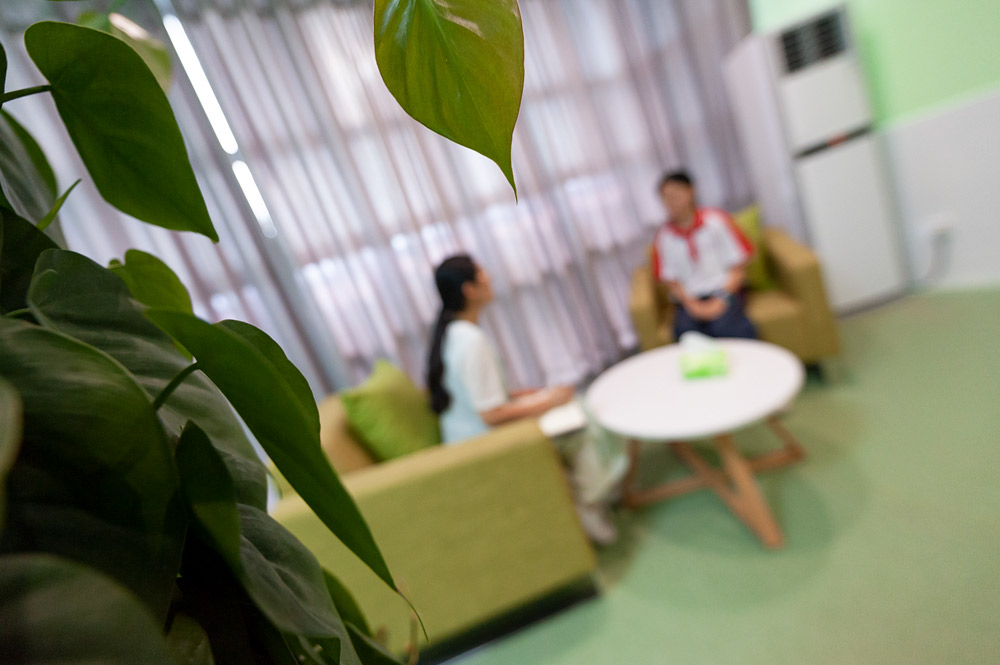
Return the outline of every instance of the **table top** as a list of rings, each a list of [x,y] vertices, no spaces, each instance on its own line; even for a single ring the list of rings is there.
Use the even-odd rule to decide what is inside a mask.
[[[769,343],[753,340],[723,339],[718,341],[729,355],[729,372],[726,376],[685,379],[680,368],[681,347],[675,344],[651,350],[629,358],[605,371],[595,380],[586,393],[587,408],[602,427],[623,437],[651,441],[662,441],[705,438],[732,431],[759,421],[788,406],[804,384],[804,369],[799,359],[786,349]]]

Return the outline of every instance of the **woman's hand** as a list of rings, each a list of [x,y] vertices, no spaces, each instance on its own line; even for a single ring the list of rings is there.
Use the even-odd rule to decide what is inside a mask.
[[[573,399],[576,390],[571,386],[556,386],[534,391],[527,395],[515,399],[491,410],[479,413],[483,420],[488,426],[492,427],[521,418],[536,417],[557,406],[563,405]]]
[[[556,386],[546,389],[550,400],[550,409],[567,403],[573,399],[575,395],[575,389],[571,386]]]
[[[571,386],[555,386],[553,389],[553,397],[555,402],[554,406],[561,406],[571,401],[576,395],[576,390]]]

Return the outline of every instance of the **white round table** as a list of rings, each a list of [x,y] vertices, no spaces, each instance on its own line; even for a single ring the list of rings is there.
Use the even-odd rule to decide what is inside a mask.
[[[729,370],[725,376],[685,379],[680,368],[681,346],[676,344],[647,351],[615,365],[598,377],[585,394],[588,409],[601,427],[630,440],[631,469],[625,483],[625,504],[637,507],[706,487],[714,490],[736,514],[771,548],[783,545],[783,536],[752,474],[784,466],[804,458],[803,448],[775,417],[778,412],[789,406],[804,384],[804,370],[801,362],[790,352],[775,345],[754,340],[717,340],[728,354]],[[641,442],[668,442],[674,453],[692,469],[694,475],[650,489],[635,488],[636,469],[639,463],[639,446]],[[785,445],[780,449],[748,460],[740,453],[730,433],[759,421],[766,421]],[[683,440],[713,438],[723,463],[722,468],[714,467]]]

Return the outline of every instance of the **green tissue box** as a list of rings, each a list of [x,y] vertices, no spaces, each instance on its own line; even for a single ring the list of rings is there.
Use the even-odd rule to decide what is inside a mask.
[[[707,349],[681,353],[681,367],[684,378],[689,379],[719,376],[725,376],[729,369],[727,353],[722,349]]]

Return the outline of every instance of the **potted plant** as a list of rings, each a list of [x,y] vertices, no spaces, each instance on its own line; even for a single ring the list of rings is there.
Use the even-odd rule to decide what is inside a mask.
[[[317,408],[306,381],[273,340],[252,325],[237,321],[205,322],[194,315],[189,294],[169,267],[152,255],[133,250],[107,267],[63,247],[50,226],[73,187],[60,194],[43,151],[7,109],[31,94],[49,94],[88,174],[107,203],[145,223],[217,238],[167,98],[135,45],[90,16],[86,22],[109,31],[60,22],[37,22],[24,32],[27,53],[48,84],[34,88],[6,91],[6,55],[0,46],[0,551],[0,662],[214,663],[395,663],[378,643],[344,585],[266,512],[266,469],[244,433],[249,430],[278,469],[335,535],[391,587],[395,583],[364,520],[320,450]],[[385,82],[409,114],[436,131],[495,159],[513,185],[509,148],[523,82],[523,39],[515,0],[489,0],[450,9],[425,0],[375,2],[376,54]]]

